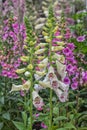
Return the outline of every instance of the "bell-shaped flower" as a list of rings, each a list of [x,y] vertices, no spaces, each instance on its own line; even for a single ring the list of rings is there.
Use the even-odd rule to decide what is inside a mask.
[[[56,44],[59,44],[57,45],[62,46],[66,44],[65,42],[59,41],[61,42],[56,42]],[[57,38],[59,37],[58,35]]]
[[[59,86],[57,78],[53,78],[50,82],[53,90],[56,90]]]
[[[56,62],[57,70],[58,74],[61,76],[62,82],[66,76],[67,72],[66,71],[66,65],[65,65],[61,63],[57,60]]]
[[[30,72],[28,71],[27,71],[23,74],[27,77],[31,76],[30,75]]]
[[[54,51],[54,52],[63,50],[65,48],[62,46],[52,46],[52,51]]]
[[[53,79],[55,76],[55,74],[54,69],[51,65],[48,70],[48,74],[47,75],[49,80]]]
[[[29,57],[27,56],[22,56],[20,57],[21,61],[26,62],[30,61],[29,60]]]
[[[39,85],[44,88],[52,88],[50,82],[51,81],[39,81]]]
[[[39,23],[45,22],[46,18],[40,18],[35,21],[35,25]]]
[[[68,92],[67,91],[63,92],[62,90],[58,89],[57,88],[55,92],[58,97],[61,103],[62,102],[66,102],[68,99]]]
[[[44,23],[40,23],[42,24],[38,24],[35,26],[35,30],[37,30],[41,29],[44,25]]]
[[[35,84],[34,87],[35,91],[38,92],[43,89],[45,89],[38,84]]]
[[[40,43],[40,45],[39,43],[37,47],[36,45],[36,48],[40,47],[44,47],[48,45],[48,43]]]
[[[64,55],[62,55],[55,53],[52,58],[57,60],[62,63],[65,63],[65,59]]]
[[[38,109],[38,110],[44,106],[43,100],[36,91],[33,91],[32,94],[33,99],[33,103],[34,107]]]
[[[35,52],[36,56],[37,55],[44,53],[46,49],[44,47],[43,49],[39,49],[36,51]]]
[[[10,92],[23,90],[29,90],[30,86],[31,86],[31,82],[29,80],[27,81],[22,85],[18,85],[12,84],[12,88]]]
[[[64,91],[68,91],[69,87],[69,85],[67,85],[64,83],[60,81],[58,81],[59,88]]]
[[[25,72],[26,70],[26,68],[21,68],[23,69],[17,69],[16,72],[17,74],[21,74]]]
[[[44,70],[42,71],[36,71],[36,73],[37,75],[42,76],[46,75],[46,71]]]
[[[42,60],[46,57],[44,56],[38,56],[37,58],[38,60]]]

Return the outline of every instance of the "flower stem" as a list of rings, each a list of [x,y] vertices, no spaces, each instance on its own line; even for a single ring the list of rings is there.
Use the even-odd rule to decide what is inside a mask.
[[[49,130],[52,130],[52,115],[53,111],[52,100],[52,89],[50,89],[50,102],[49,100],[50,104],[50,117],[49,126]]]
[[[32,96],[33,86],[32,82],[33,84],[33,79],[31,74],[31,81],[30,94],[30,129],[28,130],[32,130],[33,118],[33,101]]]

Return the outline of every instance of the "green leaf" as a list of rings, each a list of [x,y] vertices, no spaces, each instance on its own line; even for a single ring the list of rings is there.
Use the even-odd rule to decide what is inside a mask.
[[[55,129],[58,130],[66,130],[66,128],[57,128],[59,129]]]
[[[20,122],[13,121],[14,126],[15,125],[18,130],[26,130],[25,125],[24,127],[24,123]]]
[[[56,118],[54,118],[54,121],[57,121],[68,120],[68,118],[64,116],[60,116]]]
[[[4,105],[4,97],[0,97],[0,103]]]
[[[78,130],[87,130],[87,127],[81,127],[83,128],[78,128]]]
[[[2,116],[4,119],[9,120],[10,120],[10,113],[8,111],[6,114],[5,112]]]
[[[26,112],[22,112],[22,116],[24,123],[25,127],[26,126],[27,120],[27,116]]]
[[[70,122],[68,123],[67,123],[63,126],[66,128],[72,129],[70,128],[72,128],[76,130],[76,127]]]
[[[4,124],[3,123],[2,121],[0,124],[0,130],[2,129]]]

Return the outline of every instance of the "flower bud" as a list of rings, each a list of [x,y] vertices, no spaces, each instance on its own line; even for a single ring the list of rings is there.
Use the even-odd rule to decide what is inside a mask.
[[[34,69],[33,68],[33,65],[31,64],[30,64],[26,67],[30,70]]]
[[[36,71],[36,75],[37,73],[39,76],[43,76],[47,73],[44,71]]]
[[[56,52],[54,51],[60,51],[64,49],[64,47],[60,46],[55,46],[57,47],[53,46],[52,49],[52,51]]]
[[[26,62],[30,61],[29,60],[29,57],[27,56],[24,56],[20,57],[21,61]]]
[[[21,68],[23,69],[17,69],[16,72],[17,74],[21,74],[25,72],[26,70],[26,68]]]
[[[44,51],[47,49],[43,48],[45,49],[40,49],[36,51],[35,52],[36,55],[44,53]]]
[[[30,75],[30,72],[28,71],[27,71],[23,74],[27,77],[31,76]]]

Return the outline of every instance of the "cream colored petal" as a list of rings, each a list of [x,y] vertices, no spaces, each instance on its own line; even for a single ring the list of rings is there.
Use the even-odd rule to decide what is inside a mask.
[[[36,55],[41,54],[46,50],[45,48],[43,49],[39,49],[36,51],[35,52]]]
[[[35,26],[35,30],[37,30],[41,29],[44,25],[44,23],[40,23],[42,24],[39,24]]]
[[[69,87],[69,85],[67,85],[60,81],[58,81],[59,87],[61,89],[64,91],[68,91]]]
[[[56,61],[57,69],[58,74],[61,76],[62,80],[66,77],[67,72],[66,71],[66,65],[63,64],[58,61]]]
[[[45,88],[52,88],[50,82],[50,81],[45,82],[43,81],[39,81],[39,85]]]
[[[29,89],[31,86],[31,82],[29,80],[27,81],[23,84],[23,90],[29,90]]]
[[[23,90],[23,85],[18,85],[12,84],[12,88],[10,92]]]
[[[42,76],[46,75],[46,71],[44,70],[42,71],[36,71],[36,73],[37,75]]]
[[[53,46],[52,49],[52,51],[56,52],[54,51],[60,51],[64,49],[64,47],[62,46]]]

